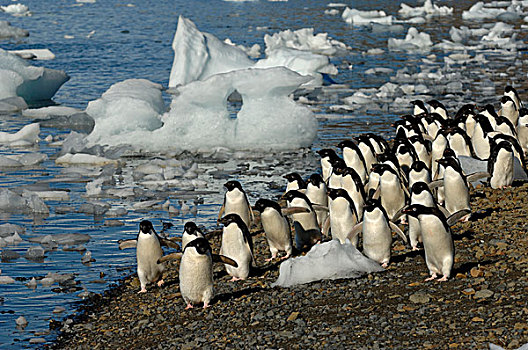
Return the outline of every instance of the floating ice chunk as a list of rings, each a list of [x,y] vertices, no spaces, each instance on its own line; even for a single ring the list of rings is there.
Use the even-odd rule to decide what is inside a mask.
[[[65,311],[66,309],[64,307],[60,306],[56,306],[52,312],[55,314],[61,313]]]
[[[398,13],[402,16],[406,17],[429,16],[443,16],[452,15],[453,11],[452,7],[443,6],[439,6],[435,4],[430,0],[425,0],[423,7],[411,7],[403,3],[402,2],[401,7]]]
[[[0,114],[9,114],[13,113],[18,112],[27,108],[28,107],[26,102],[25,102],[23,98],[16,96],[15,97],[11,97],[5,98],[0,100]],[[0,75],[2,74],[1,72]]]
[[[372,97],[360,91],[356,91],[352,96],[347,97],[343,99],[345,103],[350,105],[355,104],[368,104],[372,102]]]
[[[13,235],[15,233],[25,233],[25,228],[19,225],[7,223],[0,225],[0,237],[5,237]]]
[[[366,75],[379,74],[390,74],[394,72],[394,70],[390,68],[380,67],[376,67],[367,70],[364,72]]]
[[[323,80],[322,73],[332,75],[336,75],[338,72],[336,67],[330,63],[327,56],[316,54],[306,51],[302,51],[286,48],[278,48],[268,52],[267,58],[259,60],[254,67],[259,68],[286,67],[302,75],[311,76],[316,79],[311,79],[306,81],[305,85],[321,85]]]
[[[410,27],[406,36],[405,39],[401,39],[391,38],[388,39],[388,48],[391,50],[406,50],[410,51],[419,50],[426,50],[430,48],[433,44],[430,38],[430,35],[426,33],[420,33],[415,27]]]
[[[67,201],[70,199],[69,194],[67,191],[55,190],[50,190],[48,191],[31,191],[34,193],[40,198],[43,200],[60,201]]]
[[[83,244],[87,242],[91,239],[91,236],[87,234],[73,233],[75,234],[62,234],[58,234],[48,235],[42,236],[32,237],[27,240],[35,243],[45,244],[49,244],[50,242],[54,242],[60,245],[74,245]]]
[[[81,262],[84,264],[88,264],[95,261],[96,260],[92,258],[92,254],[91,251],[87,250],[83,256],[82,255]]]
[[[68,153],[64,155],[57,158],[55,162],[58,164],[67,164],[82,165],[80,164],[89,165],[100,165],[113,164],[117,165],[119,161],[89,154],[81,153],[72,154]]]
[[[266,34],[264,37],[264,41],[266,45],[266,52],[269,56],[270,52],[276,49],[285,47],[303,51],[309,51],[313,53],[331,56],[346,52],[348,48],[346,44],[329,37],[327,33],[319,33],[314,35],[314,28],[304,28],[295,31],[289,30],[282,31],[271,35]]]
[[[37,282],[34,276],[27,284],[26,282],[26,286],[31,289],[33,289],[37,288]]]
[[[86,184],[86,195],[89,196],[98,196],[102,194],[102,185],[105,180],[104,178],[100,178],[92,181]]]
[[[0,189],[0,211],[9,212],[19,212],[21,211],[26,213],[30,212],[44,214],[49,214],[49,209],[46,205],[36,194],[26,191],[24,191],[22,195],[13,192],[8,189]]]
[[[344,3],[328,3],[327,6],[330,7],[345,7],[348,5]]]
[[[40,280],[41,285],[45,287],[48,287],[52,285],[57,282],[51,277],[45,277]]]
[[[10,50],[9,52],[14,54],[24,59],[45,60],[51,60],[55,59],[55,55],[48,49],[26,49],[22,50]],[[1,31],[1,26],[0,29]]]
[[[28,260],[40,260],[44,259],[45,255],[45,251],[43,247],[39,246],[35,246],[37,247],[32,247],[28,248],[24,257]]]
[[[2,275],[1,277],[0,275],[0,284],[11,284],[15,282],[16,281],[12,278],[11,277]]]
[[[15,320],[16,326],[20,328],[24,328],[29,324],[24,316],[20,316]]]
[[[192,81],[204,79],[212,75],[229,71],[251,67],[253,63],[241,49],[224,43],[211,34],[200,32],[192,21],[181,16],[179,16],[177,29],[173,40],[172,47],[175,53],[169,80],[169,87],[175,87],[180,84],[184,85]]]
[[[2,21],[4,20],[0,21],[0,38],[16,38],[25,37],[29,36],[29,31],[25,30],[21,28],[11,26],[11,24],[7,21]]]
[[[261,52],[260,54],[261,49],[260,45],[256,44],[255,44],[250,47],[246,47],[242,45],[237,45],[234,43],[228,38],[226,38],[223,42],[227,44],[238,48],[244,52],[250,57],[255,58],[259,58],[261,54]]]
[[[332,240],[321,244],[314,245],[308,253],[304,256],[288,259],[280,265],[280,274],[276,282],[271,285],[273,287],[277,286],[286,287],[327,279],[357,278],[367,273],[385,271],[379,264],[374,261],[369,259],[359,252],[348,240],[343,244],[336,240]]]
[[[462,16],[463,20],[473,20],[494,19],[501,14],[507,11],[504,9],[500,9],[484,7],[484,2],[477,2],[468,10],[463,11]]]
[[[25,166],[30,166],[35,165],[47,160],[48,158],[47,154],[41,153],[37,153],[31,152],[33,153],[25,153],[18,155],[12,157]]]
[[[404,32],[405,28],[403,25],[399,24],[386,25],[382,24],[375,23],[371,23],[370,26],[373,33],[386,33],[384,32],[399,33]],[[371,49],[368,51],[377,50],[375,49]]]
[[[346,7],[342,15],[343,20],[347,23],[355,25],[368,25],[372,23],[384,24],[388,25],[392,24],[393,16],[387,16],[384,11],[371,10],[373,11],[362,11],[355,9],[351,9]]]
[[[141,132],[154,130],[162,126],[160,118],[160,114],[165,112],[165,106],[161,92],[162,86],[143,79],[130,79],[112,85],[99,99],[89,102],[86,112],[95,120],[95,127],[86,140],[92,144],[100,143],[104,145],[106,140],[117,134],[121,134],[125,133],[140,136]]]
[[[26,143],[29,144],[36,144],[39,140],[40,127],[38,123],[31,123],[33,124],[26,125],[21,129],[17,132],[12,134],[7,132],[0,132],[0,144],[22,145]]]
[[[23,116],[37,119],[41,120],[50,119],[54,117],[61,116],[70,116],[74,114],[81,113],[82,111],[78,109],[70,107],[62,106],[50,106],[46,107],[31,109],[27,109],[22,112]]]
[[[17,96],[23,97],[25,101],[50,100],[63,83],[69,80],[69,76],[65,72],[41,67],[32,66],[25,60],[0,48],[0,99]]]
[[[19,162],[18,161],[8,157],[2,156],[0,154],[0,168],[11,168],[22,167],[23,165]]]
[[[16,244],[23,241],[23,240],[18,233],[19,232],[15,232],[13,235],[9,236],[3,238],[5,242],[9,245]]]
[[[16,4],[12,4],[5,6],[0,6],[1,9],[6,13],[16,16],[30,16],[31,14],[29,11],[29,7],[23,4],[17,3]]]
[[[106,212],[110,207],[110,205],[106,203],[100,202],[96,203],[83,203],[79,209],[79,212],[91,215],[98,216],[104,215]]]
[[[331,16],[335,16],[339,15],[339,10],[335,9],[328,9],[324,11],[324,14],[331,15]]]

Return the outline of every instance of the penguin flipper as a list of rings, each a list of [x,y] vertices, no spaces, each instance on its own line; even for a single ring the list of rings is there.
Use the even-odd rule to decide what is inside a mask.
[[[213,262],[217,262],[227,264],[232,266],[236,268],[238,267],[238,265],[236,261],[230,258],[223,255],[216,254],[212,254],[212,258]]]
[[[160,238],[160,245],[180,250],[180,245],[173,241],[174,240],[164,238]]]
[[[395,224],[394,223],[389,221],[389,225],[391,229],[399,235],[404,241],[406,243],[408,242],[407,238],[403,231]]]
[[[323,205],[317,204],[313,204],[312,202],[312,208],[315,210],[329,211],[328,207]]]
[[[328,214],[325,219],[322,226],[322,232],[324,235],[328,235],[329,234],[330,226],[330,217]]]
[[[444,182],[442,177],[442,179],[440,179],[433,181],[428,184],[428,186],[431,191],[436,188],[438,187],[442,187]]]
[[[157,262],[158,264],[171,260],[181,259],[183,253],[179,252],[175,253],[174,253],[166,255],[158,259]]]
[[[395,214],[392,220],[393,222],[397,222],[404,213],[403,213],[406,208],[408,208],[408,205],[407,205],[403,207],[398,210]]]
[[[477,173],[473,173],[467,176],[467,181],[470,183],[477,181],[481,179],[490,177],[491,175],[487,172],[475,172]]]
[[[449,211],[444,207],[440,205],[437,205],[437,206],[442,213],[443,213],[446,218],[448,218],[450,215]]]
[[[137,239],[130,239],[126,240],[119,240],[118,242],[120,251],[121,250],[129,248],[135,248],[137,245]]]
[[[284,215],[290,215],[300,213],[308,213],[311,211],[307,208],[301,207],[291,207],[287,208],[281,208],[281,213]]]
[[[424,140],[432,141],[430,142],[434,141],[434,139],[431,135],[424,133],[422,133],[422,138],[423,136]]]
[[[218,215],[217,222],[219,222],[223,215],[225,211],[225,200],[224,203],[221,208]]]
[[[360,232],[362,232],[363,225],[363,221],[354,226],[351,232],[347,234],[347,240],[348,238],[351,242]]]
[[[471,211],[467,209],[463,209],[461,210],[456,212],[451,215],[447,218],[447,224],[450,226],[454,225],[457,222],[464,217],[472,213],[471,212]]]

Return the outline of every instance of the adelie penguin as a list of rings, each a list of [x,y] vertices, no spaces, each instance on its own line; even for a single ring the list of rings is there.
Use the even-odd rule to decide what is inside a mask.
[[[328,209],[321,209],[328,206],[327,187],[320,174],[315,173],[311,175],[307,182],[307,187],[305,193],[310,202],[319,206],[319,207],[314,208],[319,226],[321,226],[325,219],[328,214]]]
[[[247,278],[249,275],[252,263],[254,266],[253,243],[250,233],[246,225],[239,215],[235,214],[228,214],[218,221],[224,225],[220,250],[220,254],[232,259],[237,263],[237,267],[227,264],[225,265],[227,273],[232,276],[231,281],[243,280]]]
[[[347,166],[353,168],[357,173],[361,179],[362,183],[366,183],[368,175],[368,171],[366,165],[363,155],[356,144],[350,140],[344,140],[337,145],[342,151],[344,160]]]
[[[306,191],[306,183],[298,173],[293,172],[285,175],[283,177],[288,181],[285,193],[289,191],[290,190],[298,190],[302,192]]]
[[[268,261],[275,259],[280,251],[285,251],[286,255],[280,259],[286,259],[290,257],[292,253],[292,242],[290,224],[287,218],[282,214],[282,209],[278,203],[270,200],[261,198],[255,204],[254,209],[260,212],[261,222],[266,235],[271,254],[271,258],[265,260]]]
[[[351,230],[358,221],[358,216],[353,201],[345,190],[341,188],[339,189],[328,189],[329,203],[329,215],[323,227],[325,234],[330,229],[333,239],[339,240],[341,244],[344,244],[349,237]],[[357,236],[350,239],[352,245],[357,246],[358,240]]]
[[[428,281],[436,279],[439,275],[443,275],[438,281],[446,281],[450,276],[454,261],[455,251],[450,228],[444,215],[438,208],[432,207],[428,207],[418,204],[412,204],[402,212],[418,219],[421,227],[426,263],[431,276],[425,280]]]
[[[301,250],[305,248],[309,248],[322,239],[321,232],[314,209],[310,201],[305,194],[295,190],[293,190],[286,193],[284,197],[286,199],[288,207],[300,207],[308,209],[308,212],[302,213],[295,213],[290,216],[295,230],[295,244],[297,249]]]
[[[213,271],[212,262],[220,262],[237,268],[237,263],[231,259],[221,255],[212,254],[211,248],[207,240],[202,237],[198,237],[187,244],[183,252],[171,254],[159,259],[158,263],[177,258],[181,258],[179,273],[180,292],[186,304],[186,309],[193,308],[193,304],[203,303],[203,309],[207,308],[215,295],[213,281]]]
[[[233,213],[239,215],[249,229],[254,219],[253,213],[248,199],[246,194],[239,182],[235,180],[232,180],[225,183],[224,186],[227,190],[224,196],[224,200],[223,205],[219,213],[218,218],[219,219],[223,216]]]
[[[197,238],[202,237],[203,239],[204,235],[203,233],[194,222],[190,221],[191,222],[187,222],[184,226],[184,231],[182,235],[182,250],[184,250],[188,243]]]
[[[489,181],[491,188],[495,189],[507,187],[512,185],[514,177],[514,154],[512,146],[508,141],[501,141],[492,145],[491,154],[488,163],[488,172],[490,176]]]
[[[391,257],[392,231],[396,232],[406,243],[408,239],[398,226],[390,221],[385,210],[378,199],[369,199],[365,204],[364,208],[363,221],[355,225],[350,235],[351,242],[353,239],[357,240],[358,233],[362,231],[363,247],[363,253],[371,259],[378,262],[385,268],[388,266]]]
[[[163,284],[162,274],[164,270],[164,266],[157,261],[163,256],[162,245],[178,248],[180,247],[172,241],[159,237],[153,227],[152,223],[147,220],[142,220],[139,226],[139,232],[136,239],[122,240],[119,241],[119,249],[123,249],[136,247],[137,267],[137,272],[141,287],[139,293],[145,293],[147,282],[156,283],[160,288]]]

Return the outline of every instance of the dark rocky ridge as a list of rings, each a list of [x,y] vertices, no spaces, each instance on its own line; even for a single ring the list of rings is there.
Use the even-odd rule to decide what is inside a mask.
[[[87,349],[131,348],[195,348],[214,349],[218,348],[289,349],[328,348],[371,349],[385,348],[408,349],[488,349],[490,342],[513,350],[528,342],[528,229],[528,183],[505,189],[478,188],[472,192],[473,219],[466,223],[457,223],[453,228],[456,253],[453,274],[447,282],[423,282],[428,273],[422,252],[413,252],[396,238],[393,244],[393,258],[386,272],[373,274],[353,280],[321,281],[291,288],[269,288],[278,276],[279,262],[266,263],[269,252],[264,235],[260,233],[254,236],[258,271],[246,281],[230,282],[221,265],[215,265],[215,286],[217,295],[210,308],[204,310],[199,306],[187,311],[179,293],[177,263],[169,264],[164,287],[149,286],[147,294],[137,295],[139,288],[137,277],[131,276],[102,296],[97,295],[84,302],[71,324],[52,325],[63,328],[52,348]],[[218,250],[220,240],[217,236],[212,241],[214,251]]]

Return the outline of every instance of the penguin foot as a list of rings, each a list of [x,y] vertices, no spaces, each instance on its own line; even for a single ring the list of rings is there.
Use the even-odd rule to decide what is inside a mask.
[[[276,258],[276,256],[273,256],[270,258],[265,259],[266,262],[269,262]]]
[[[185,309],[186,310],[194,308],[193,307],[193,305],[189,303],[188,303]]]
[[[147,291],[145,287],[143,287],[139,292],[138,290],[138,294],[146,293]]]
[[[448,280],[448,276],[446,275],[443,276],[443,277],[438,280],[439,281],[444,282],[442,281],[447,281]]]
[[[288,254],[287,255],[280,258],[280,260],[285,260],[289,258],[290,258],[290,256],[292,255]]]
[[[164,280],[162,279],[157,282],[157,286],[160,287],[164,285]]]
[[[431,281],[437,278],[436,272],[435,274],[434,272],[431,276],[431,277],[425,279],[425,281]]]
[[[240,280],[245,280],[243,278],[233,277],[232,278],[230,281],[231,282],[239,281]]]
[[[204,302],[203,309],[205,309],[209,307],[209,304],[206,302]]]
[[[418,251],[421,249],[416,246],[414,246],[413,248],[412,246],[412,251]]]
[[[386,262],[381,265],[383,268],[387,268],[389,264],[390,263]]]

